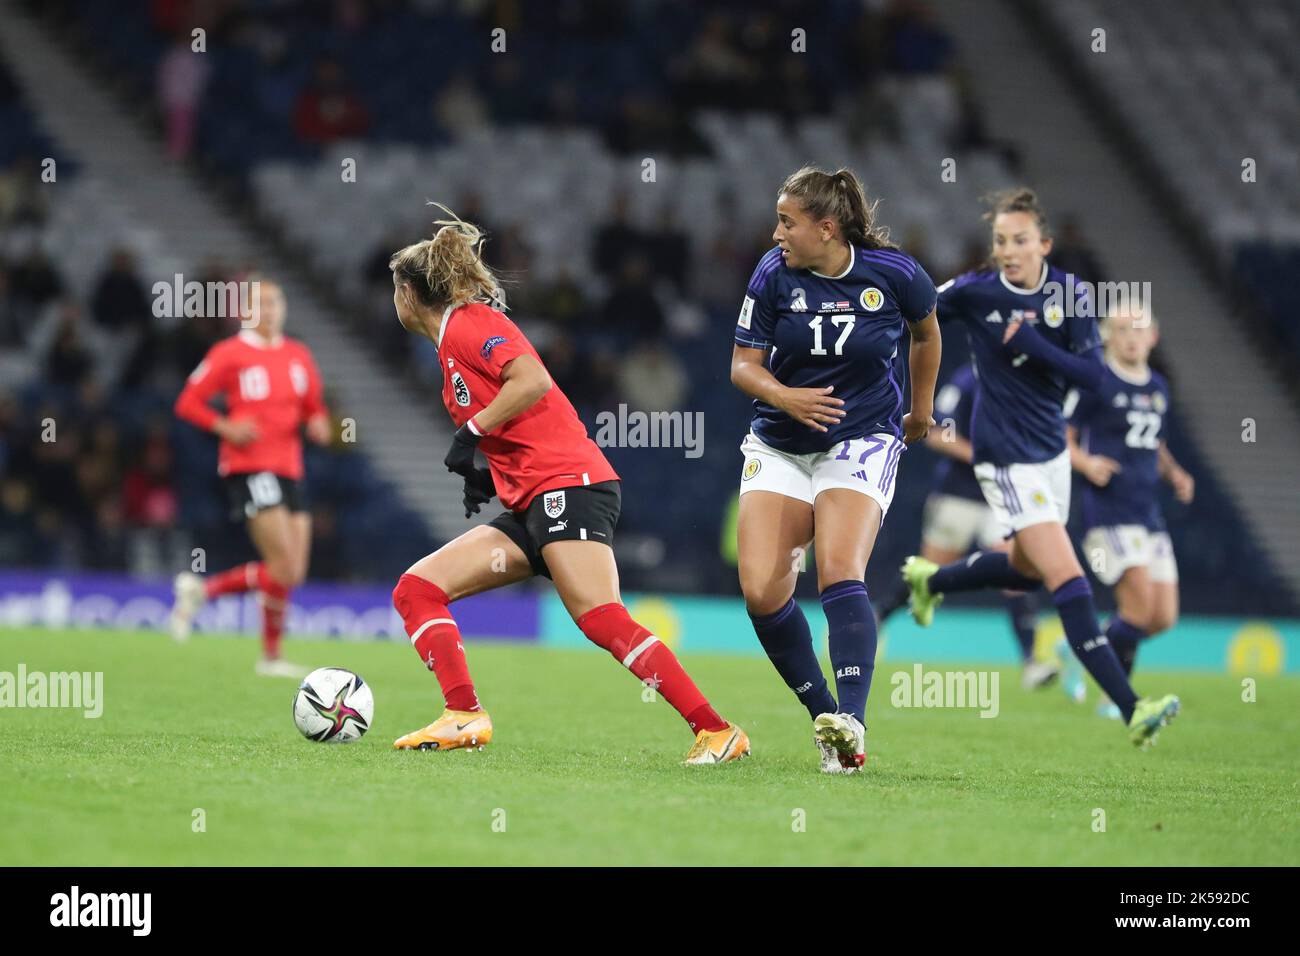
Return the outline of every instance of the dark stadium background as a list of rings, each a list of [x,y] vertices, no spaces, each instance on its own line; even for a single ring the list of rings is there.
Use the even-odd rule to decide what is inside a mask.
[[[512,315],[536,340],[550,369],[588,423],[623,402],[705,415],[704,457],[686,460],[680,449],[608,449],[626,484],[618,553],[627,589],[738,594],[722,540],[748,418],[747,402],[728,382],[731,330],[749,272],[769,244],[771,221],[749,211],[772,206],[779,177],[740,183],[714,175],[733,136],[780,136],[794,124],[817,123],[856,147],[849,156],[796,151],[794,163],[853,164],[873,194],[926,145],[933,157],[933,190],[940,191],[939,156],[976,160],[991,184],[1019,182],[1031,143],[994,139],[968,78],[979,55],[946,25],[940,5],[917,2],[456,2],[384,0],[238,2],[39,0],[22,6],[154,143],[138,178],[179,170],[285,262],[294,285],[315,291],[314,319],[334,330],[334,366],[364,354],[397,386],[409,406],[447,432],[428,355],[398,328],[388,301],[388,253],[426,233],[433,198],[488,229],[488,261],[511,278]],[[152,285],[173,275],[144,234],[150,223],[112,217],[113,176],[102,179],[105,207],[68,209],[63,192],[93,172],[53,141],[48,117],[0,59],[0,566],[41,570],[113,570],[163,579],[184,565],[196,540],[209,548],[209,568],[224,567],[248,554],[243,529],[228,522],[215,471],[215,442],[174,420],[169,410],[183,378],[230,325],[210,316],[163,324],[152,316]],[[1249,337],[1260,370],[1294,409],[1300,343],[1286,291],[1300,272],[1300,245],[1264,231],[1215,245],[1207,219],[1108,86],[1051,32],[1052,3],[1022,0],[1010,5],[1063,64],[1106,131],[1107,145],[1148,176],[1208,277],[1233,300],[1221,334]],[[1188,380],[1156,352],[1176,395],[1170,447],[1199,481],[1192,507],[1166,502],[1188,612],[1294,614],[1297,608],[1278,562],[1258,546],[1239,505],[1256,490],[1206,467],[1204,434],[1178,411],[1180,396],[1217,383]],[[445,537],[371,450],[371,420],[359,416],[358,443],[308,451],[307,472],[316,517],[312,580],[387,582]],[[916,214],[903,196],[883,189],[882,218],[939,282],[980,263],[986,252],[974,187],[962,184],[959,198]],[[879,591],[917,541],[933,455],[911,449],[867,581]],[[1059,242],[1052,260],[1093,281],[1116,271],[1070,208],[1051,208]],[[327,208],[351,186],[337,176],[341,158],[355,157],[361,183],[380,169],[392,179],[384,201],[357,205],[339,222]],[[492,192],[491,156],[517,163],[531,150],[530,204],[504,203]],[[485,175],[439,179],[420,158],[470,145],[483,151]],[[264,264],[224,248],[186,265],[186,279],[223,279]],[[1282,79],[1296,85],[1297,18],[1292,10],[1278,48]],[[417,450],[425,482],[448,484],[441,441]],[[605,174],[574,184],[572,143],[600,155]],[[688,177],[709,208],[707,229],[675,195]],[[290,292],[288,330],[323,348],[298,320],[307,306]],[[207,31],[202,70],[187,62],[193,25]],[[945,369],[964,353],[963,333],[945,329]],[[354,415],[346,390],[330,389],[335,417]],[[58,160],[58,187],[39,182],[44,157]],[[805,30],[807,54],[791,54],[793,29]],[[41,441],[44,419],[58,421],[59,441]],[[1180,334],[1176,316],[1162,316],[1167,337]],[[894,156],[892,167],[872,166],[863,156]],[[491,51],[495,29],[504,29],[506,51]],[[1125,264],[1124,279],[1142,278],[1141,264]],[[644,182],[645,158],[654,159],[656,181]]]

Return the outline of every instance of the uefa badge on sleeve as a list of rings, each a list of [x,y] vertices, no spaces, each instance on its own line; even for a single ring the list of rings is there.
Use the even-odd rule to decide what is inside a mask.
[[[566,503],[564,490],[544,493],[543,504],[545,513],[548,517],[553,519],[558,517],[565,511]]]

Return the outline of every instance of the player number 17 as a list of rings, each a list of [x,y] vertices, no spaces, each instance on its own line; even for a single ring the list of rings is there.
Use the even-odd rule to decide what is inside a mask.
[[[832,317],[832,323],[837,327],[843,323],[847,323],[835,343],[834,354],[840,357],[843,353],[843,346],[855,324],[855,315],[836,315]],[[823,315],[818,315],[808,322],[814,333],[814,344],[811,350],[811,354],[820,356],[829,354],[822,344],[822,329]]]

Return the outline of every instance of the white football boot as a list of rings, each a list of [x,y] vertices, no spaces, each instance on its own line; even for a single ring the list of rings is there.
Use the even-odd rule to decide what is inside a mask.
[[[814,720],[815,739],[820,749],[825,746],[835,753],[841,768],[840,773],[852,773],[860,771],[865,763],[865,727],[852,714],[832,713],[823,713]],[[828,773],[825,762],[823,758],[823,771]]]
[[[198,611],[206,602],[206,593],[202,578],[198,575],[190,572],[183,572],[176,575],[173,582],[174,600],[173,608],[169,617],[169,628],[172,638],[178,642],[184,642],[189,638],[194,618]]]
[[[1053,662],[1047,661],[1031,660],[1024,665],[1022,673],[1022,687],[1026,690],[1036,690],[1048,685],[1060,675],[1060,667]]]
[[[255,672],[258,676],[281,677],[297,679],[302,679],[310,672],[308,668],[280,659],[259,658],[255,666]]]
[[[814,736],[814,741],[820,754],[820,769],[822,773],[838,775],[852,773],[854,768],[845,766],[842,762],[838,750]]]

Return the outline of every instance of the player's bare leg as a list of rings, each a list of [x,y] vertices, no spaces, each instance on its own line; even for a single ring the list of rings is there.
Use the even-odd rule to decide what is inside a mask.
[[[486,524],[472,529],[412,565],[401,577],[392,597],[413,646],[428,669],[434,672],[444,696],[445,709],[436,721],[393,742],[396,749],[445,750],[484,746],[492,740],[493,728],[489,714],[481,707],[470,674],[459,629],[448,607],[455,600],[527,579],[534,573],[525,554],[505,533]]]
[[[306,675],[307,669],[280,659],[280,643],[285,613],[291,591],[303,581],[306,569],[306,554],[302,552],[294,516],[284,505],[258,511],[247,522],[248,533],[262,560],[264,572],[259,581],[259,588],[263,622],[262,640],[263,652],[255,670],[259,675],[300,678]]]
[[[863,579],[882,521],[881,505],[872,498],[854,490],[837,488],[822,492],[815,501],[815,549],[819,589],[830,629],[828,641],[832,667],[836,678],[837,711],[820,714],[813,723],[818,744],[835,750],[842,768],[852,773],[865,765],[865,713],[877,648],[877,628]]]
[[[941,566],[948,564],[960,559],[964,555],[960,552],[933,545],[923,540],[920,552],[921,556]]]
[[[1154,581],[1152,587],[1151,614],[1147,619],[1145,628],[1149,637],[1158,635],[1173,628],[1178,620],[1180,612],[1180,596],[1177,582],[1165,581]]]
[[[739,578],[747,609],[752,616],[772,614],[784,607],[793,595],[800,570],[805,566],[808,547],[813,537],[813,507],[805,502],[769,491],[750,491],[740,497],[737,522]]]
[[[550,542],[542,548],[542,555],[562,602],[583,633],[598,646],[608,651],[646,685],[654,688],[683,717],[697,736],[685,762],[689,764],[724,763],[750,754],[750,741],[742,729],[721,719],[669,648],[629,616],[620,599],[617,567],[612,549],[601,542],[574,540]]]
[[[297,562],[297,585],[306,581],[310,565],[310,558],[312,539],[312,518],[310,512],[291,512],[289,517],[292,546]]]
[[[488,525],[481,525],[466,532],[415,563],[405,572],[435,584],[445,592],[450,602],[479,593],[525,580],[532,576],[532,569],[524,553],[504,532]]]

